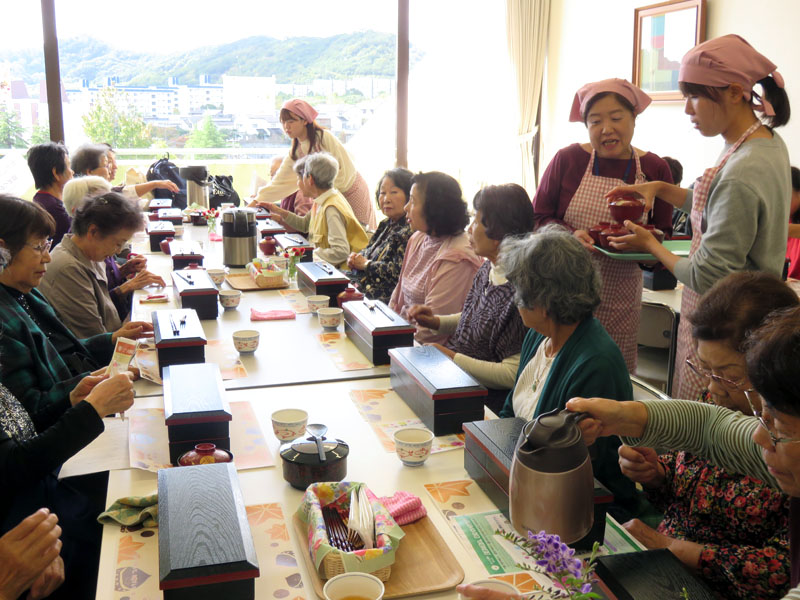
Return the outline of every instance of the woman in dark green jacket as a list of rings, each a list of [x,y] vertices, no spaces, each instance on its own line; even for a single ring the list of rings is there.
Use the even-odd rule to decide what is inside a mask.
[[[500,262],[515,290],[515,299],[524,324],[530,328],[524,340],[514,389],[509,394],[499,416],[532,419],[543,413],[564,407],[571,397],[602,397],[630,401],[633,395],[631,382],[625,362],[619,349],[593,314],[600,301],[600,279],[589,254],[573,236],[559,226],[548,226],[526,237],[504,240],[500,250]],[[629,510],[619,516],[629,517],[634,511],[635,485],[620,472],[617,451],[619,439],[602,439],[597,445],[592,463],[595,477],[614,493],[616,504]]]

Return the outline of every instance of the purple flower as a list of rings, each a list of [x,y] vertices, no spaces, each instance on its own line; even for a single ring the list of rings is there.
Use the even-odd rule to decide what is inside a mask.
[[[590,583],[585,583],[581,588],[580,590],[582,594],[587,594],[591,592],[592,590],[592,584]]]

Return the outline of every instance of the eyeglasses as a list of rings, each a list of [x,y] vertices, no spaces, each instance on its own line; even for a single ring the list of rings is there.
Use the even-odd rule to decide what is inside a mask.
[[[25,243],[24,245],[29,247],[39,254],[39,255],[43,255],[45,252],[49,252],[52,246],[52,239],[48,239],[48,240],[38,245],[34,245],[29,243]]]
[[[739,391],[741,388],[741,384],[745,381],[744,378],[737,381],[735,381],[715,375],[712,370],[708,370],[693,363],[690,359],[686,359],[685,362],[695,373],[702,377],[709,378],[713,381],[718,383],[732,391]]]
[[[760,395],[755,389],[751,388],[744,391],[753,414],[758,419],[760,424],[765,430],[769,436],[774,446],[780,443],[796,443],[800,442],[800,438],[780,437],[775,434],[771,425],[773,417],[763,410],[758,410],[754,407],[758,405],[763,407],[763,400]],[[770,422],[768,425],[767,418]]]

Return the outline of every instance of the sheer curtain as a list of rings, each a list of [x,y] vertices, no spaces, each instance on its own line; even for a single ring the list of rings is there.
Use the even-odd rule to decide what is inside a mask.
[[[507,7],[506,16],[507,33],[509,52],[516,76],[519,111],[518,137],[521,163],[522,184],[532,197],[536,189],[534,140],[537,133],[537,122],[544,71],[551,0],[506,0]]]

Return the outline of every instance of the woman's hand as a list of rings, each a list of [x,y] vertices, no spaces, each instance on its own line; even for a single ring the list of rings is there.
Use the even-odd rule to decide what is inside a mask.
[[[630,235],[618,236],[609,236],[608,240],[613,248],[624,251],[632,251],[645,252],[654,254],[656,247],[660,247],[661,245],[652,233],[640,226],[626,219],[624,225],[631,233]]]
[[[670,544],[674,539],[659,532],[638,519],[633,519],[623,524],[623,527],[649,550],[668,548]]]
[[[61,529],[58,525],[58,518],[46,508],[42,508],[26,518],[0,538],[0,598],[16,599],[42,576],[59,555],[62,543],[60,539]]]
[[[171,191],[169,192],[178,193],[181,189],[173,182],[169,180],[157,180],[153,181],[155,189],[165,189]]]
[[[132,339],[137,339],[141,337],[146,337],[153,333],[153,327],[151,323],[140,321],[133,321],[126,323],[118,330],[112,333],[112,342],[116,343],[117,339],[121,337]]]
[[[666,479],[665,470],[658,460],[658,456],[654,449],[645,447],[632,447],[623,445],[618,448],[620,470],[623,474],[633,481],[641,484],[645,487],[652,488],[660,487]]]
[[[454,360],[456,352],[438,343],[427,343],[423,345],[435,347],[448,357],[449,359]]]
[[[106,367],[98,370],[80,380],[70,393],[70,402],[72,406],[77,404],[86,398],[97,385],[106,379],[105,373]]]
[[[600,398],[582,398],[578,397],[567,401],[566,408],[571,411],[588,413],[590,417],[582,419],[579,423],[586,446],[594,443],[598,437],[617,435],[632,437],[642,437],[648,418],[646,407],[641,402],[631,401],[623,402]]]
[[[576,237],[586,249],[593,253],[597,253],[598,252],[594,245],[594,240],[591,236],[587,230],[581,230],[575,230],[573,233],[574,237]]]
[[[25,600],[41,600],[51,595],[64,581],[65,577],[64,564],[62,559],[59,555],[48,565],[38,578],[33,582],[27,595]]]
[[[433,315],[432,309],[428,306],[424,305],[414,305],[408,310],[407,314],[410,320],[424,327],[435,330],[438,330],[440,326],[440,320],[438,316]]]
[[[274,203],[270,202],[256,202],[256,206],[263,208],[271,214],[269,216],[281,224],[285,224],[284,219],[286,215],[290,214],[290,212],[282,208],[278,205]]]
[[[101,418],[103,418],[109,415],[128,410],[133,404],[134,396],[132,378],[129,373],[121,373],[113,377],[108,378],[95,386],[85,399],[96,411]]]
[[[121,291],[126,294],[138,289],[142,289],[150,285],[156,285],[162,287],[166,285],[162,277],[146,270],[141,270],[133,278],[120,285]]]
[[[641,184],[618,186],[609,191],[605,196],[608,201],[611,202],[622,196],[629,195],[633,195],[640,199],[645,204],[645,212],[649,212],[653,207],[654,202],[659,190],[661,182],[648,182]]]
[[[357,253],[351,253],[348,258],[347,262],[348,266],[352,269],[360,270],[364,270],[370,261],[365,257],[361,254]]]
[[[136,255],[128,260],[124,264],[120,266],[120,272],[123,277],[127,277],[135,274],[145,269],[147,261],[146,257],[140,255]]]
[[[488,589],[484,587],[467,584],[462,584],[457,586],[456,591],[465,598],[471,598],[477,600],[515,600],[521,597],[518,595]]]

